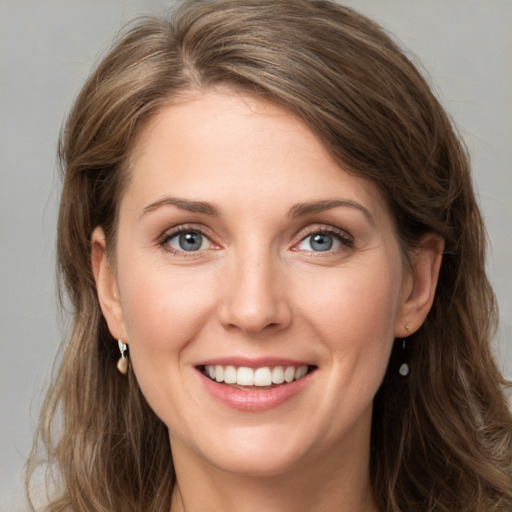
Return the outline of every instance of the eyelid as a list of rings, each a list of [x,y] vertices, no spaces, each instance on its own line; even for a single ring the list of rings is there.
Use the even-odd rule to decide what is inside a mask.
[[[220,248],[220,246],[212,240],[212,236],[205,227],[192,224],[181,224],[167,229],[158,237],[158,245],[162,247],[165,250],[173,254],[188,257],[192,257],[205,252],[205,251]],[[192,232],[199,233],[209,241],[211,246],[207,249],[203,249],[196,251],[187,251],[174,248],[170,246],[169,241],[179,235],[188,232]]]
[[[221,245],[214,241],[211,230],[202,225],[193,224],[180,224],[165,230],[158,238],[158,245],[162,247],[167,251],[177,255],[188,257],[193,257],[210,250],[220,249]],[[345,249],[354,247],[354,239],[352,235],[344,229],[339,228],[328,224],[313,224],[303,229],[294,237],[296,241],[292,245],[291,250],[299,252],[298,245],[311,236],[317,234],[327,234],[335,237]],[[169,245],[168,241],[182,233],[193,232],[199,233],[209,241],[210,247],[206,249],[202,249],[195,251],[187,251],[174,248]],[[333,249],[325,251],[325,253],[332,253],[342,249]],[[309,251],[309,252],[321,254],[323,251]]]
[[[345,248],[354,248],[354,239],[352,235],[345,230],[329,225],[316,224],[307,227],[300,232],[298,241],[293,244],[292,250],[298,251],[298,245],[304,241],[310,236],[318,234],[326,234],[334,236]],[[324,251],[326,254],[336,252],[337,249]],[[322,254],[322,251],[310,251],[308,252]]]

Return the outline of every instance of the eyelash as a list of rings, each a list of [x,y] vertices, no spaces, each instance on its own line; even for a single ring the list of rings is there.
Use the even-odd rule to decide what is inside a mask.
[[[160,240],[159,245],[167,251],[176,256],[183,257],[192,257],[205,250],[189,251],[179,250],[170,246],[169,242],[173,239],[181,234],[188,233],[196,233],[207,239],[213,245],[210,237],[205,233],[203,229],[191,226],[183,225],[173,229],[171,232],[166,232]],[[331,227],[328,228],[316,226],[307,228],[306,232],[297,243],[293,245],[292,250],[298,252],[297,246],[309,238],[315,235],[327,235],[331,236],[347,249],[352,249],[354,246],[354,241],[352,237],[345,232]],[[336,249],[330,249],[323,251],[305,251],[315,255],[332,254],[336,252]]]
[[[315,226],[315,227],[308,228],[306,233],[297,244],[293,245],[296,247],[301,243],[305,241],[309,238],[316,235],[327,235],[332,236],[336,240],[343,246],[348,249],[354,248],[354,242],[353,238],[344,231],[334,228],[330,227],[328,228],[324,227],[324,228]],[[316,255],[327,254],[333,254],[337,249],[329,249],[324,251],[308,251],[311,253]]]
[[[196,233],[207,239],[212,244],[211,238],[200,228],[195,227],[191,226],[183,225],[173,229],[171,232],[166,232],[163,236],[159,243],[159,244],[163,249],[172,254],[179,257],[192,257],[203,251],[191,251],[179,250],[174,248],[170,246],[169,242],[173,239],[181,234],[188,233]]]

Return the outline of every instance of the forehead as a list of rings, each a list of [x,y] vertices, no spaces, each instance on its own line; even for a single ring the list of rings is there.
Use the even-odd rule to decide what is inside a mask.
[[[210,91],[195,94],[175,104],[164,107],[148,124],[141,133],[130,160],[130,183],[128,195],[147,203],[165,194],[180,195],[200,200],[221,201],[229,193],[231,202],[242,201],[246,209],[253,205],[261,209],[261,200],[268,204],[307,201],[321,199],[327,194],[340,193],[367,203],[378,209],[384,205],[381,196],[374,183],[347,172],[336,163],[321,142],[305,124],[286,111],[267,102],[246,95],[229,92]]]

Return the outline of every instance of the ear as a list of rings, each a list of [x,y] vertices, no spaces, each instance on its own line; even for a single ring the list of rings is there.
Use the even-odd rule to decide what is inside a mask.
[[[405,273],[402,291],[402,299],[395,325],[395,338],[405,338],[420,328],[432,306],[439,275],[444,247],[444,238],[434,233],[429,233],[423,237],[419,246],[410,255],[410,267],[405,269]]]
[[[118,289],[116,275],[107,258],[105,234],[102,228],[98,226],[95,229],[91,237],[91,259],[92,269],[96,285],[99,303],[103,314],[107,322],[110,332],[115,339],[121,339],[126,342],[127,338],[123,312]]]

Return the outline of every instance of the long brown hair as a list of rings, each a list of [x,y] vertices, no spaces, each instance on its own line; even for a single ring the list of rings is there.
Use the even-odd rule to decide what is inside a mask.
[[[375,397],[371,445],[371,480],[380,511],[503,511],[512,509],[512,420],[502,389],[506,385],[493,361],[489,346],[496,319],[494,297],[485,273],[485,232],[472,187],[467,154],[448,117],[420,73],[390,37],[374,23],[350,9],[324,0],[222,0],[215,2],[186,2],[167,19],[145,18],[123,33],[83,87],[63,130],[59,151],[64,180],[58,227],[58,264],[62,288],[72,304],[73,324],[62,349],[61,363],[45,402],[26,481],[38,463],[46,464],[55,480],[49,511],[169,511],[174,478],[167,429],[147,405],[130,370],[127,380],[116,371],[118,351],[100,311],[90,264],[90,235],[97,225],[105,229],[109,251],[115,250],[117,207],[127,178],[130,155],[140,130],[162,107],[187,91],[223,86],[258,96],[291,112],[309,126],[344,169],[374,181],[389,204],[404,253],[412,251],[425,233],[436,232],[445,239],[445,253],[434,305],[422,328],[409,338],[410,375],[405,380],[398,375],[400,344],[396,343],[383,384]],[[42,442],[46,457],[38,460],[38,440]]]

